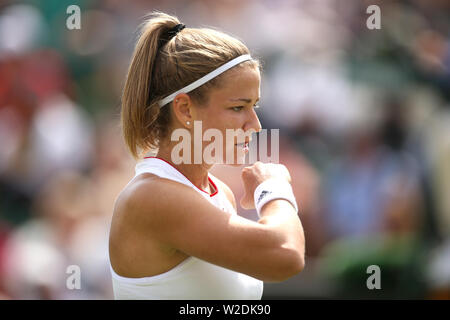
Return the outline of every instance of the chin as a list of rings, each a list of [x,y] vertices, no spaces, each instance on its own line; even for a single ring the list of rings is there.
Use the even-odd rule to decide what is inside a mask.
[[[222,163],[222,164],[233,167],[240,167],[246,165],[248,165],[248,159],[244,158],[240,159],[240,161],[238,161],[235,156],[235,159],[231,162],[227,163],[225,158]]]
[[[225,165],[233,167],[240,167],[248,164],[244,163],[238,163],[226,164],[225,162]]]
[[[230,157],[232,153],[233,155],[233,161],[230,161],[227,163],[226,153],[223,155],[222,164],[229,166],[236,167],[240,167],[246,165],[248,165],[247,152],[238,151],[236,147],[235,149],[231,151],[227,151],[230,153]]]

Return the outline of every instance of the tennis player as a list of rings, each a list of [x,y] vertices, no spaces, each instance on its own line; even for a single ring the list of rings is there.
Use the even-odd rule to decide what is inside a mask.
[[[110,232],[109,253],[115,299],[262,299],[264,281],[280,282],[300,272],[304,266],[304,236],[296,202],[290,183],[290,174],[284,165],[258,162],[242,169],[242,179],[246,194],[239,200],[244,209],[256,208],[259,218],[257,222],[237,216],[235,196],[227,185],[208,172],[214,164],[187,162],[175,164],[172,152],[178,141],[172,141],[171,134],[175,129],[184,129],[193,134],[194,122],[201,122],[203,131],[215,128],[226,137],[226,129],[242,130],[247,133],[259,132],[261,127],[255,108],[260,92],[260,63],[250,56],[249,49],[240,41],[217,30],[186,27],[175,17],[156,11],[143,25],[128,72],[122,99],[122,122],[124,138],[133,156],[140,160],[136,166],[135,176],[116,198]],[[236,154],[235,161],[247,151],[251,135],[246,135],[244,143],[223,144],[223,158],[231,147]],[[195,152],[192,140],[191,149],[183,152]]]

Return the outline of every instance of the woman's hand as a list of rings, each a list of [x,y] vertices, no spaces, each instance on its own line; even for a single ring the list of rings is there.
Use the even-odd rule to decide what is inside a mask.
[[[242,169],[242,179],[244,186],[244,194],[240,201],[242,208],[247,209],[255,209],[254,200],[254,192],[258,185],[267,180],[273,178],[281,179],[285,179],[291,184],[291,178],[290,174],[288,170],[284,165],[280,164],[268,163],[263,163],[257,160],[253,165],[246,167]]]

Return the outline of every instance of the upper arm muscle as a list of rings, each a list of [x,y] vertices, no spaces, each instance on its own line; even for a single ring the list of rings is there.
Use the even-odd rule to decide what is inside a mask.
[[[279,260],[280,250],[273,250],[282,247],[283,237],[266,226],[236,215],[232,215],[217,208],[196,191],[188,187],[167,179],[158,179],[147,183],[136,189],[130,210],[135,218],[136,228],[165,244],[169,245],[187,254],[224,267],[260,278],[264,278],[266,273],[265,268],[271,268],[270,263]]]

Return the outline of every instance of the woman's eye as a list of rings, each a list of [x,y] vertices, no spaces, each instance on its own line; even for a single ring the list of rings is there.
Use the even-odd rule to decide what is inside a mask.
[[[234,107],[230,108],[237,112],[243,109],[245,107],[241,106],[236,106],[238,107]],[[254,105],[253,107],[254,109],[258,109],[259,107],[259,105]]]

